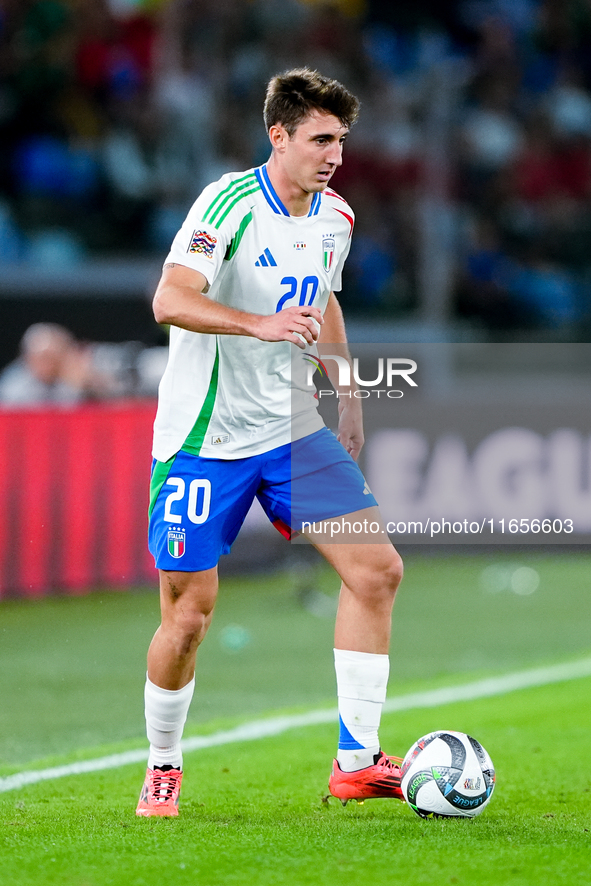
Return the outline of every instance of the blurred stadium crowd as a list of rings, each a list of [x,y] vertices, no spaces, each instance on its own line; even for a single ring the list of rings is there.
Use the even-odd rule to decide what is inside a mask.
[[[67,263],[97,254],[162,256],[200,188],[226,171],[264,163],[270,151],[260,112],[266,80],[280,69],[307,64],[341,80],[362,98],[362,115],[346,148],[346,162],[333,181],[357,212],[357,227],[342,296],[346,311],[397,317],[411,313],[417,306],[421,205],[430,180],[425,171],[430,152],[428,121],[445,95],[448,109],[439,122],[448,151],[435,170],[453,246],[453,313],[492,333],[524,328],[567,338],[584,334],[591,312],[591,0],[343,0],[331,3],[293,0],[0,0],[0,262],[39,261],[50,254]]]
[[[140,341],[117,342],[92,342],[79,340],[65,327],[57,323],[37,322],[27,328],[20,343],[19,355],[0,372],[0,406],[11,409],[49,406],[70,407],[91,401],[103,401],[121,398],[155,397],[168,355],[168,347],[146,347]]]

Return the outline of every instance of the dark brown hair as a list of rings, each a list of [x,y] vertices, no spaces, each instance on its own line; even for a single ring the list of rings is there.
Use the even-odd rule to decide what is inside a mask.
[[[318,72],[307,68],[300,68],[287,71],[272,78],[268,84],[264,106],[264,118],[267,131],[274,125],[282,124],[291,139],[297,127],[305,117],[315,110],[333,115],[339,119],[343,126],[350,128],[357,119],[360,104],[359,100],[338,81],[325,77]]]

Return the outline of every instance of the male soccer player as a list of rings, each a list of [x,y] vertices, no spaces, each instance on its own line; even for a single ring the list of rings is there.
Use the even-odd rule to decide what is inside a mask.
[[[322,424],[312,394],[292,397],[291,355],[318,342],[342,348],[346,341],[343,319],[334,291],[341,289],[341,272],[349,247],[354,215],[347,203],[327,186],[342,159],[343,143],[358,114],[359,101],[339,83],[308,69],[295,69],[270,80],[263,113],[273,151],[265,166],[227,175],[204,189],[172,244],[154,300],[155,319],[171,325],[170,357],[160,388],[154,438],[149,543],[160,571],[161,623],[149,647],[145,702],[149,754],[147,774],[137,809],[138,816],[177,816],[182,773],[181,736],[193,693],[196,652],[210,624],[217,593],[217,564],[221,553],[228,553],[255,495],[279,530],[296,529],[292,507],[295,484],[314,491],[297,496],[309,520],[380,521],[378,508],[355,461],[363,442],[360,401],[351,395],[341,398],[338,439]],[[329,783],[330,793],[342,800],[387,797],[401,798],[399,759],[386,756],[379,747],[378,728],[388,680],[391,609],[402,572],[401,559],[384,535],[338,545],[320,537],[311,540],[342,578],[335,632],[335,658],[340,728],[338,750]]]

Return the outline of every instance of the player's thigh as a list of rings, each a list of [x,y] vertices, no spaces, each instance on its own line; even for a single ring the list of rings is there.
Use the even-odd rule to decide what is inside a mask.
[[[323,522],[322,528],[317,522],[317,532],[306,532],[306,536],[338,574],[348,587],[371,593],[375,591],[395,592],[402,578],[403,565],[400,556],[392,544],[387,534],[378,508],[374,506]]]
[[[149,547],[158,568],[167,572],[199,573],[216,567],[221,554],[228,553],[255,497],[259,470],[256,459],[221,460],[204,458],[180,451],[171,462],[166,473],[158,468],[161,475],[158,488],[153,491],[149,530]]]
[[[347,513],[325,519],[306,521],[302,524],[302,534],[316,546],[325,546],[340,547],[350,545],[358,546],[362,545],[377,548],[383,546],[388,548],[392,546],[377,504]]]

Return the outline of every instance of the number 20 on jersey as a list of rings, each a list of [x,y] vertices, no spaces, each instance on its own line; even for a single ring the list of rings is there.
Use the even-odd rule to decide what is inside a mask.
[[[319,278],[313,274],[305,277],[300,283],[295,277],[289,276],[282,277],[281,285],[288,287],[277,303],[276,312],[280,311],[293,299],[298,299],[296,304],[300,306],[308,306],[312,305],[317,294],[319,286]],[[295,305],[287,305],[291,307]]]

